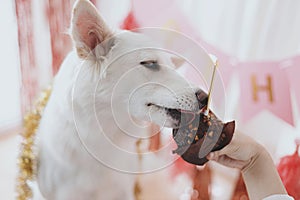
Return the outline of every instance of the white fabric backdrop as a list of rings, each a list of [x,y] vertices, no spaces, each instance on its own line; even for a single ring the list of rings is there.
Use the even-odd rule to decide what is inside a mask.
[[[9,1],[6,3],[1,2],[0,11],[0,51],[0,93],[0,131],[9,129],[13,126],[20,123],[21,112],[20,111],[20,80],[19,61],[17,56],[18,54],[17,26],[15,19],[13,1]]]
[[[249,1],[243,0],[229,0],[225,1],[219,0],[187,0],[182,8],[190,20],[199,31],[204,39],[230,54],[238,57],[242,60],[276,60],[284,58],[288,56],[294,55],[300,51],[300,1],[294,0],[263,0],[253,0]]]
[[[203,39],[230,54],[236,56],[242,60],[276,60],[284,58],[288,56],[294,55],[300,51],[300,1],[294,0],[263,0],[253,0],[249,1],[243,0],[187,0],[183,1],[179,0],[174,0],[184,12],[192,24],[197,28]],[[126,15],[130,7],[130,0],[116,1],[100,0],[97,5],[102,14],[113,27],[118,27]]]

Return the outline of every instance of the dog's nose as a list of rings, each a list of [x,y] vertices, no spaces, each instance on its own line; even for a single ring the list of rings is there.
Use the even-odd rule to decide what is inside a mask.
[[[200,90],[198,90],[195,94],[198,101],[199,109],[201,109],[205,106],[207,105],[208,100],[208,96],[204,91]]]

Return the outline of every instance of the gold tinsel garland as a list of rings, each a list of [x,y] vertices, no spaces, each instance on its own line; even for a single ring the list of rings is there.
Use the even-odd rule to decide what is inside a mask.
[[[32,181],[34,179],[36,170],[36,153],[34,148],[36,131],[37,131],[42,114],[51,93],[51,88],[44,90],[37,101],[34,109],[24,117],[24,121],[23,123],[24,129],[21,134],[22,138],[22,142],[20,148],[20,153],[18,159],[18,164],[19,172],[18,172],[16,189],[17,195],[17,200],[26,200],[31,199],[33,195],[30,186],[28,185],[28,181]]]

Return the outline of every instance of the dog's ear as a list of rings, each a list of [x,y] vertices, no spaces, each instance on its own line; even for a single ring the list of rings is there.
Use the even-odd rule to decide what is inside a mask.
[[[71,22],[71,34],[77,53],[80,58],[88,58],[89,55],[98,56],[105,56],[108,52],[110,48],[111,42],[105,42],[111,38],[112,34],[110,30],[107,26],[95,7],[92,3],[87,0],[78,0],[75,4],[73,10]],[[99,50],[97,45],[102,44]],[[97,47],[97,49],[94,48]]]

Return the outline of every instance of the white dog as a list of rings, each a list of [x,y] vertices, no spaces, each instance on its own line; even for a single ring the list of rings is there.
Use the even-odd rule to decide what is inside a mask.
[[[172,147],[166,143],[166,148],[156,153],[151,153],[146,151],[148,143],[147,121],[151,121],[159,125],[172,128],[178,126],[179,121],[176,109],[190,110],[194,111],[198,109],[198,102],[196,96],[197,89],[193,88],[180,76],[176,72],[170,56],[152,47],[157,47],[153,41],[143,34],[123,31],[117,34],[113,34],[98,13],[94,6],[87,0],[80,0],[75,3],[73,11],[71,26],[71,34],[74,44],[74,51],[69,54],[63,63],[53,85],[53,91],[44,112],[39,128],[37,137],[38,157],[38,166],[37,179],[40,191],[45,199],[58,200],[90,200],[103,199],[130,200],[136,198],[138,192],[139,199],[179,199],[185,188],[191,186],[192,182],[187,176],[180,179],[171,179],[169,172],[174,157],[171,152]]]

